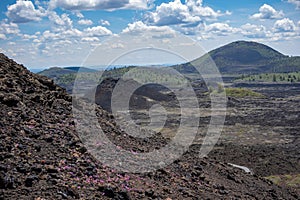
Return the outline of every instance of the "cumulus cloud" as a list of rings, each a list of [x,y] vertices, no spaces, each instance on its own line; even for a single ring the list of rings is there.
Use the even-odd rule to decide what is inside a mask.
[[[39,37],[36,35],[23,34],[22,37],[25,41],[26,40],[37,39]]]
[[[241,33],[245,36],[249,38],[265,38],[271,35],[269,31],[268,32],[265,26],[261,25],[256,25],[248,23],[241,26]]]
[[[100,41],[98,37],[84,37],[80,40],[83,42],[99,42]]]
[[[54,41],[69,40],[76,42],[80,41],[87,42],[99,41],[99,37],[100,38],[103,37],[112,35],[112,32],[106,28],[101,26],[96,26],[94,27],[90,27],[83,30],[79,30],[75,28],[72,28],[64,30],[53,30],[55,31],[48,30],[44,31],[39,37],[34,39],[35,44],[36,43],[43,44],[49,43]],[[94,39],[97,38],[98,38],[98,39]]]
[[[215,19],[216,18],[222,15],[224,15],[219,11],[215,11],[211,8],[206,6],[205,8],[202,4],[202,0],[189,0],[185,2],[187,6],[191,11],[193,15],[202,17]],[[226,11],[225,15],[229,15],[232,14],[228,11]]]
[[[50,0],[49,7],[53,9],[57,7],[58,7],[62,8],[66,10],[105,10],[124,9],[124,8],[131,9],[147,9],[149,5],[150,0]]]
[[[97,26],[95,27],[84,29],[84,33],[85,32],[87,36],[94,37],[100,37],[112,35],[112,32],[105,27],[101,26]]]
[[[32,21],[37,21],[41,20],[42,17],[46,15],[44,9],[40,7],[37,10],[34,5],[31,1],[23,0],[17,0],[16,3],[7,7],[7,12],[6,14],[7,16],[12,22],[17,23],[24,23]]]
[[[7,35],[18,35],[20,32],[18,25],[18,24],[10,22],[7,21],[9,20],[4,20],[0,22],[0,32],[1,38],[2,40],[7,39]]]
[[[0,33],[0,40],[6,40],[7,38],[5,34]]]
[[[281,20],[277,20],[274,25],[274,28],[273,28],[275,32],[294,32],[296,29],[296,27],[293,21],[288,18],[285,18]]]
[[[208,33],[213,33],[215,35],[221,36],[225,36],[239,32],[237,28],[234,28],[229,25],[225,23],[212,23],[214,24],[210,24],[206,26],[205,27],[205,31]]]
[[[163,3],[159,6],[157,7],[155,12],[150,13],[147,17],[149,21],[156,25],[162,26],[167,25],[181,24],[188,23],[193,23],[198,22],[201,20],[199,16],[192,16],[189,11],[189,9],[186,5],[182,4],[180,0],[176,0],[173,2],[167,3]]]
[[[85,36],[83,35],[85,34],[81,31],[77,29],[73,28],[65,31],[64,31],[61,33],[59,34],[64,35],[62,36],[68,39],[69,38],[76,37],[74,38],[79,37]]]
[[[82,51],[75,48],[80,47],[87,45],[93,45],[99,43],[103,37],[112,35],[112,32],[106,28],[101,26],[96,26],[94,27],[89,27],[82,30],[77,29],[74,27],[67,29],[57,29],[47,30],[40,34],[34,34],[38,37],[30,36],[25,36],[32,40],[32,46],[34,46],[35,50],[38,54],[48,56],[46,57],[56,56],[62,52],[64,52],[66,55],[79,53],[78,56],[82,55]]]
[[[296,9],[300,9],[300,0],[288,0],[289,3],[296,5]]]
[[[47,30],[43,32],[40,42],[41,41],[47,40],[45,41],[52,40],[61,39],[62,35],[58,34],[59,33],[54,33],[49,30]]]
[[[48,13],[48,17],[50,21],[54,23],[55,27],[54,28],[56,31],[65,30],[71,29],[73,25],[73,22],[67,14],[65,13],[60,16],[56,13],[56,12],[52,11]]]
[[[163,3],[159,6],[156,7],[156,10],[145,15],[145,21],[151,24],[161,26],[168,25],[187,24],[191,26],[197,26],[201,21],[206,20],[210,20],[215,19],[223,14],[219,11],[215,11],[209,7],[203,7],[202,0],[187,0],[184,4],[179,0],[175,0],[168,3]],[[230,12],[226,12],[225,14],[230,14]]]
[[[122,32],[122,33],[137,34],[149,33],[150,32],[158,37],[163,38],[169,38],[174,37],[175,33],[175,31],[169,27],[167,26],[149,26],[145,24],[141,21],[138,21],[131,24],[128,24],[128,27],[125,28]]]
[[[74,12],[76,16],[76,17],[80,18],[84,18],[84,15],[79,11],[74,11]]]
[[[93,23],[91,20],[87,19],[82,19],[78,21],[78,24],[83,25],[92,25]]]
[[[110,22],[106,20],[103,20],[103,19],[99,21],[100,24],[104,26],[110,26]]]
[[[262,5],[259,9],[259,13],[256,13],[254,14],[249,18],[254,19],[275,19],[282,18],[284,15],[283,11],[278,11],[276,10],[271,6],[267,4]]]

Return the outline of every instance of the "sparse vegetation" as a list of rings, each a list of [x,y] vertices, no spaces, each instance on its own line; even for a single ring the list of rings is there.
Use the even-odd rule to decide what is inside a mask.
[[[107,78],[113,78],[117,79],[121,77],[125,74],[127,79],[133,79],[138,81],[142,83],[146,83],[151,82],[162,84],[166,84],[174,86],[184,86],[188,83],[185,77],[170,73],[167,69],[165,73],[164,73],[163,69],[158,70],[140,67],[128,66],[130,67],[115,68],[108,70],[100,72],[89,72],[71,73],[63,74],[58,76],[54,79],[55,83],[64,87],[73,86],[75,79],[80,82],[88,82],[99,83],[103,80]]]
[[[280,176],[271,175],[273,176],[264,177],[267,179],[273,182],[274,184],[279,185],[280,185],[281,181],[282,181]]]
[[[248,97],[257,98],[264,98],[266,97],[262,94],[251,90],[246,88],[225,88],[223,85],[219,84],[217,84],[219,85],[215,88],[211,86],[208,87],[208,93],[206,94],[213,93],[219,93],[226,92],[226,96],[228,96],[238,98],[244,98]]]
[[[266,177],[265,178],[271,181],[275,184],[278,185],[284,185],[292,187],[300,187],[300,174],[296,174],[292,175],[288,174],[289,175],[274,175]]]
[[[247,75],[249,76],[243,75],[235,81],[239,81],[258,82],[268,82],[291,83],[300,82],[300,72],[295,72],[291,73],[269,73],[254,75]]]
[[[251,97],[258,98],[264,98],[265,96],[257,92],[255,92],[249,89],[243,88],[225,88],[226,95],[229,96],[239,98]]]

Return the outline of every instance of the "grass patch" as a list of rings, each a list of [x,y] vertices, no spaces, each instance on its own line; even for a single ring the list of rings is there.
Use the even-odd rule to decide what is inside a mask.
[[[279,185],[280,185],[282,181],[280,177],[281,176],[277,176],[273,175],[272,176],[264,177],[267,179],[273,182],[274,184]]]
[[[231,97],[242,98],[251,97],[258,98],[262,98],[266,97],[264,95],[257,92],[255,92],[249,89],[243,88],[225,88],[226,95]]]
[[[298,174],[298,175],[290,179],[287,183],[287,185],[291,186],[292,187],[300,187],[300,174]]]
[[[278,185],[284,185],[292,187],[300,187],[300,174],[295,174],[293,175],[274,175],[266,177],[265,178],[271,181],[275,184]]]

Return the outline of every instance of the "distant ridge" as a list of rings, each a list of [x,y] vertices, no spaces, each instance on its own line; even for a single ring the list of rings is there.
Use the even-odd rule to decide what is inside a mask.
[[[68,69],[57,67],[51,67],[51,68],[44,70],[40,72],[38,72],[39,75],[48,76],[46,77],[54,79],[62,75],[67,74],[76,73],[76,71]]]
[[[40,72],[38,72],[39,75],[43,75],[53,79],[54,77],[54,79],[60,76],[67,74],[71,74],[79,72],[88,73],[93,73],[98,71],[96,70],[84,67],[63,67],[65,68],[57,67],[51,67],[51,68],[44,70]]]
[[[85,67],[64,67],[63,69],[71,70],[76,72],[80,71],[78,72],[83,72],[90,73],[97,72],[97,70],[92,69]]]
[[[184,73],[190,73],[195,72],[195,70],[191,63],[195,66],[200,66],[207,62],[210,56],[222,74],[253,74],[275,72],[289,72],[300,71],[300,56],[290,57],[285,55],[266,45],[259,43],[255,42],[243,41],[236,41],[211,51],[203,56],[189,63],[173,66],[178,70]]]

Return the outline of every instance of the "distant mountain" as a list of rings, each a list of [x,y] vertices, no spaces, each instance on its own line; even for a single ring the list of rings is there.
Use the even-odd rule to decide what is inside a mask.
[[[66,67],[62,69],[72,70],[76,72],[80,71],[79,72],[89,73],[93,73],[98,71],[96,70],[85,67]]]
[[[195,72],[195,68],[192,66],[203,66],[210,60],[209,56],[211,57],[222,74],[252,74],[272,72],[289,72],[300,71],[300,56],[292,57],[287,56],[263,44],[258,43],[254,42],[242,41],[237,41],[211,51],[203,56],[189,63],[173,66],[178,70],[184,73],[190,73]]]
[[[89,68],[83,67],[67,67],[63,68],[59,67],[51,67],[51,68],[44,70],[40,72],[38,72],[39,75],[43,75],[53,79],[57,78],[63,75],[69,74],[73,74],[79,72],[77,71],[84,73],[93,73],[98,71]]]
[[[57,67],[51,67],[51,68],[44,70],[40,72],[38,72],[39,75],[48,76],[46,77],[54,79],[58,77],[66,74],[76,73],[78,72],[70,69],[68,69]]]

